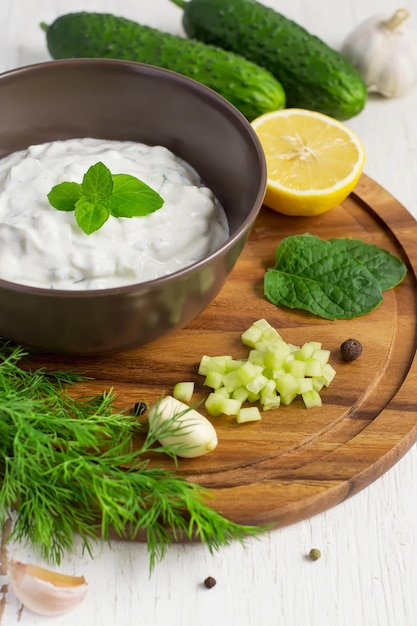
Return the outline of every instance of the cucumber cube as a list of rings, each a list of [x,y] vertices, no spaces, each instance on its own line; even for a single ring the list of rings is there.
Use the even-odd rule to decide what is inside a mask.
[[[257,402],[260,398],[260,393],[256,393],[250,392],[249,391],[247,401],[252,404],[253,403]]]
[[[220,403],[219,408],[223,414],[228,415],[237,415],[241,408],[242,404],[239,400],[230,398],[228,399],[224,398]]]
[[[315,350],[318,349],[312,342],[305,342],[295,353],[295,358],[299,359],[300,360],[304,360],[308,358],[311,358]]]
[[[211,357],[207,355],[203,355],[200,361],[198,372],[199,376],[200,375],[206,376],[208,372],[208,365],[211,359]]]
[[[225,372],[228,373],[236,370],[240,367],[245,363],[245,360],[231,359],[226,362],[226,368]]]
[[[278,392],[282,395],[289,394],[297,394],[298,386],[298,381],[296,377],[291,373],[286,372],[281,377],[276,380],[276,388]]]
[[[227,368],[227,363],[232,360],[232,357],[227,355],[217,356],[211,357],[207,365],[208,371],[212,371],[221,373],[225,373]]]
[[[264,396],[261,400],[261,405],[263,410],[266,411],[279,408],[280,404],[281,404],[281,400],[280,396],[275,393],[275,394],[268,396]]]
[[[302,394],[313,389],[313,383],[312,378],[306,377],[308,378],[302,378],[298,379],[298,388],[297,392],[298,394]]]
[[[246,361],[241,367],[236,370],[242,385],[246,386],[252,380],[263,371],[263,367],[258,365],[250,362],[251,361]]]
[[[258,329],[263,333],[269,331],[270,329],[274,330],[270,323],[266,320],[266,319],[262,318],[257,320],[251,325],[254,327]]]
[[[325,385],[326,385],[326,381],[324,377],[322,376],[312,376],[311,379],[313,387],[317,392],[320,392]]]
[[[173,391],[173,397],[178,400],[185,403],[190,403],[194,390],[194,382],[179,382],[174,386]]]
[[[247,329],[241,336],[241,338],[243,345],[254,348],[256,347],[256,343],[261,339],[262,335],[262,331],[258,328],[253,325]]]
[[[322,406],[322,401],[319,393],[314,389],[311,390],[306,392],[302,394],[302,398],[306,407],[309,408],[318,407]]]
[[[227,387],[222,386],[215,390],[214,393],[220,398],[227,398],[232,397],[226,388]]]
[[[265,353],[257,349],[253,349],[249,351],[248,360],[252,363],[259,365],[263,367],[264,365],[264,355]]]
[[[216,392],[212,392],[207,396],[205,403],[205,407],[209,415],[216,417],[221,415],[220,403],[224,398],[216,394]]]
[[[284,393],[280,393],[280,400],[281,404],[287,406],[291,404],[297,396],[297,392],[282,392]]]
[[[231,393],[236,389],[242,385],[241,381],[236,370],[234,370],[229,372],[223,376],[223,383],[228,392]]]
[[[247,399],[248,401],[249,394],[250,392],[243,386],[239,387],[233,391],[231,397],[238,400],[243,404]]]
[[[265,367],[272,369],[277,369],[283,366],[284,362],[291,352],[289,346],[284,341],[280,340],[271,345],[265,352],[264,357],[264,363]]]
[[[322,367],[319,361],[318,361],[312,357],[310,357],[305,360],[305,376],[320,376],[322,373]]]
[[[223,374],[215,371],[211,371],[209,370],[205,378],[204,385],[209,387],[213,389],[217,389],[223,386],[223,382],[224,378]]]
[[[306,371],[306,366],[305,361],[294,359],[292,360],[286,361],[285,366],[285,371],[291,373],[298,379],[305,377]]]
[[[262,374],[258,374],[257,376],[245,385],[248,391],[256,394],[260,392],[265,386],[268,382],[268,379]]]
[[[336,371],[330,363],[326,363],[322,368],[322,377],[324,378],[326,387],[327,385],[328,387],[336,375]]]
[[[260,412],[258,407],[244,407],[239,410],[236,419],[239,424],[254,421],[258,421],[262,419]]]
[[[323,366],[328,363],[331,354],[330,350],[320,349],[313,351],[313,353],[312,358],[320,362],[321,366]]]

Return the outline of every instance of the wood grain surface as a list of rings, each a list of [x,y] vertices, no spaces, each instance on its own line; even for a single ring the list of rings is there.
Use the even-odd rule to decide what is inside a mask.
[[[367,486],[393,465],[417,439],[417,417],[416,404],[417,368],[415,357],[417,343],[416,316],[417,223],[399,202],[364,174],[353,194],[336,209],[318,218],[288,218],[263,207],[242,254],[225,286],[213,303],[195,320],[186,327],[145,347],[117,354],[91,357],[73,357],[38,355],[34,360],[49,368],[74,367],[95,379],[80,386],[80,392],[99,392],[112,387],[117,394],[117,406],[130,409],[139,399],[152,403],[164,394],[170,394],[175,382],[189,380],[196,382],[195,402],[204,399],[209,393],[197,371],[201,355],[229,354],[236,358],[246,357],[248,350],[241,344],[240,335],[255,319],[265,318],[278,330],[285,340],[298,345],[310,340],[321,341],[331,352],[330,361],[337,371],[334,381],[322,394],[323,407],[306,409],[301,400],[264,413],[261,422],[238,425],[234,417],[211,418],[218,432],[219,444],[215,451],[203,457],[181,460],[178,471],[190,480],[210,488],[214,495],[213,506],[227,517],[241,523],[259,524],[268,522],[280,527],[308,517],[331,507]],[[384,302],[370,314],[351,320],[328,321],[273,305],[263,297],[263,278],[266,269],[274,264],[276,245],[287,235],[306,232],[325,238],[348,236],[381,246],[400,257],[408,266],[407,276],[400,286],[384,293]],[[340,358],[339,345],[350,336],[360,339],[364,351],[357,361],[346,363]]]

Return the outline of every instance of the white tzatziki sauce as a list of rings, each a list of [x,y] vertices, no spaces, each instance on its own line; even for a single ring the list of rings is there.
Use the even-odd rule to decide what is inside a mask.
[[[198,172],[163,146],[150,146],[134,142],[82,138],[57,141],[31,146],[26,150],[13,153],[0,160],[0,279],[37,287],[60,289],[104,289],[152,280],[179,270],[199,260],[222,245],[228,237],[229,231],[226,215],[212,192],[201,182]],[[165,202],[160,209],[144,217],[118,218],[110,216],[100,229],[88,235],[76,224],[74,211],[60,211],[50,205],[47,196],[52,187],[64,181],[81,183],[88,168],[101,160],[113,174],[130,174],[140,179],[160,194]]]

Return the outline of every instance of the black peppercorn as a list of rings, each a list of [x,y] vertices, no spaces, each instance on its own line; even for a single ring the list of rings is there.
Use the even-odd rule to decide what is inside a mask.
[[[216,584],[216,579],[210,576],[208,576],[204,581],[204,586],[209,589],[213,588]]]
[[[347,361],[351,361],[357,359],[361,355],[362,351],[362,346],[359,340],[351,338],[343,342],[340,347],[341,355],[343,360]]]
[[[133,412],[135,416],[140,416],[144,414],[147,408],[147,407],[146,403],[142,402],[136,402],[134,406],[134,412]]]

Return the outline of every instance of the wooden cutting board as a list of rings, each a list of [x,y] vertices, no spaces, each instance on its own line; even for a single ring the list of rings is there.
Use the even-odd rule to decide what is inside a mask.
[[[307,410],[298,399],[292,405],[263,413],[263,421],[238,425],[233,417],[212,418],[220,438],[217,449],[204,457],[180,461],[178,471],[189,479],[212,489],[214,496],[212,506],[229,518],[240,523],[261,524],[268,522],[281,527],[328,509],[364,488],[391,467],[417,439],[417,366],[415,359],[417,340],[416,270],[417,266],[417,221],[387,192],[364,174],[352,195],[333,211],[315,218],[288,218],[263,207],[243,252],[227,282],[215,301],[195,320],[186,327],[145,347],[113,355],[80,358],[44,355],[39,357],[47,367],[74,367],[96,379],[84,385],[83,391],[100,392],[111,387],[118,394],[117,405],[121,408],[132,407],[138,400],[155,401],[163,394],[170,394],[176,381],[195,380],[196,386],[195,401],[205,398],[209,392],[197,370],[201,355],[229,354],[236,358],[246,357],[248,351],[241,343],[240,334],[258,318],[266,318],[287,341],[298,345],[310,340],[322,341],[323,347],[331,350],[331,362],[338,372],[330,387],[322,392],[323,406]],[[324,238],[350,236],[386,248],[401,258],[408,266],[407,276],[400,286],[384,294],[384,302],[372,313],[354,320],[326,321],[304,313],[275,307],[263,297],[263,279],[266,268],[273,266],[276,246],[284,236],[308,232]],[[360,339],[364,351],[357,361],[347,363],[340,360],[339,345],[350,336]]]

